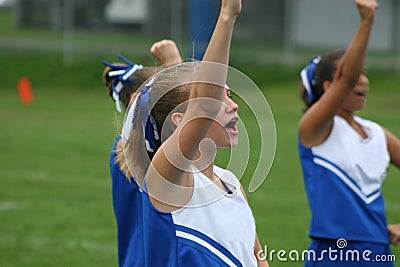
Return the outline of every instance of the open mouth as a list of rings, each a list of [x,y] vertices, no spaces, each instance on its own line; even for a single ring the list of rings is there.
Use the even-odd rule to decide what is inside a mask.
[[[235,118],[228,122],[225,126],[225,128],[230,129],[231,129],[236,132],[237,130],[237,123],[238,119],[236,116]]]
[[[354,93],[358,96],[366,97],[367,93],[363,91],[358,91],[360,92],[356,92]]]

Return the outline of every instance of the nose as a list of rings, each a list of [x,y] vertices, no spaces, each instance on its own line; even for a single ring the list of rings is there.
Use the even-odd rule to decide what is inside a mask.
[[[361,74],[359,79],[358,82],[359,84],[363,85],[367,85],[367,86],[369,85],[369,81],[368,77],[364,74]]]
[[[231,99],[232,98],[226,97],[226,102],[225,100],[226,108],[226,112],[229,113],[233,112],[237,112],[238,108],[239,108],[238,104]]]
[[[362,88],[370,89],[369,88],[369,81],[368,77],[364,74],[361,74],[358,81],[357,82],[355,87]]]

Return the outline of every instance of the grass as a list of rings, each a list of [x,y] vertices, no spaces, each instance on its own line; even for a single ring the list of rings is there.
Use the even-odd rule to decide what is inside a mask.
[[[103,91],[80,91],[73,87],[51,87],[34,82],[35,104],[26,108],[19,103],[16,89],[12,87],[3,87],[0,117],[2,128],[1,138],[2,153],[0,157],[1,167],[0,193],[1,232],[0,236],[1,266],[115,266],[114,225],[111,209],[107,160],[114,131],[111,125],[113,111]]]
[[[101,57],[81,56],[70,64],[64,65],[60,53],[1,51],[0,122],[0,147],[2,151],[0,155],[0,263],[1,267],[22,266],[117,266],[116,231],[111,202],[111,193],[108,160],[110,149],[117,132],[114,122],[122,117],[116,114],[114,106],[102,86],[100,76],[102,70]],[[296,127],[301,114],[302,106],[297,96],[299,66],[287,67],[276,65],[248,64],[234,58],[233,65],[250,76],[262,90],[270,105],[274,115],[277,133],[277,148],[274,162],[266,180],[257,191],[248,195],[256,220],[260,242],[270,250],[307,249],[309,241],[307,235],[309,215],[296,148],[297,137]],[[380,122],[400,137],[399,108],[400,91],[398,87],[400,77],[387,72],[370,70],[371,90],[367,108],[361,114]],[[386,197],[388,222],[400,222],[400,207],[397,190],[400,186],[399,171],[390,167],[383,191]],[[19,77],[27,77],[31,79],[35,96],[34,105],[26,107],[20,103],[16,86]],[[273,261],[270,266],[302,266],[297,262],[283,262]],[[251,118],[250,110],[242,105],[239,112],[242,118]],[[218,159],[221,163],[226,162],[226,152],[222,152]],[[246,174],[242,181],[246,189],[250,179]],[[399,247],[393,247],[394,254],[399,257]],[[254,164],[253,159],[257,159],[257,155],[252,154],[250,164]],[[254,125],[249,119],[248,127],[253,130]],[[145,63],[152,63],[151,59],[144,58]]]

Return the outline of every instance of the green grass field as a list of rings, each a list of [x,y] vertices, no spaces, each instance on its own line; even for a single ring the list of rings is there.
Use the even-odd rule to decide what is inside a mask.
[[[103,68],[100,57],[80,57],[68,65],[63,65],[61,55],[56,53],[0,51],[1,82],[0,113],[0,220],[0,267],[27,266],[31,267],[54,266],[117,266],[116,228],[112,208],[108,159],[113,140],[118,133],[116,124],[122,117],[115,112],[115,107],[102,85],[100,76]],[[251,64],[233,60],[235,66],[252,78],[259,86],[270,103],[277,126],[277,147],[275,160],[267,179],[257,191],[248,195],[256,220],[261,244],[271,250],[302,250],[307,248],[309,241],[307,235],[309,216],[297,154],[296,126],[301,114],[302,105],[297,97],[299,84],[298,73],[299,67],[288,67]],[[371,91],[367,107],[361,114],[381,123],[400,137],[400,77],[387,72],[370,70]],[[384,188],[386,199],[388,221],[400,223],[400,204],[398,196],[400,185],[400,171],[391,167]],[[35,95],[35,103],[27,107],[20,103],[16,86],[18,78],[30,77]],[[270,263],[271,266],[303,266],[300,262],[280,262],[276,260]],[[242,118],[249,116],[244,108],[239,110]],[[396,256],[400,258],[399,247],[392,247]],[[245,188],[251,178],[245,177],[242,180]],[[225,161],[222,154],[218,160]]]

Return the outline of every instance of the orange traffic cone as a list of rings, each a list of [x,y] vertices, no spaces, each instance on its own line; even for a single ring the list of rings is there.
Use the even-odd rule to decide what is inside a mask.
[[[18,87],[19,95],[21,103],[27,106],[33,104],[34,98],[34,97],[30,80],[27,78],[23,77],[18,80]]]

